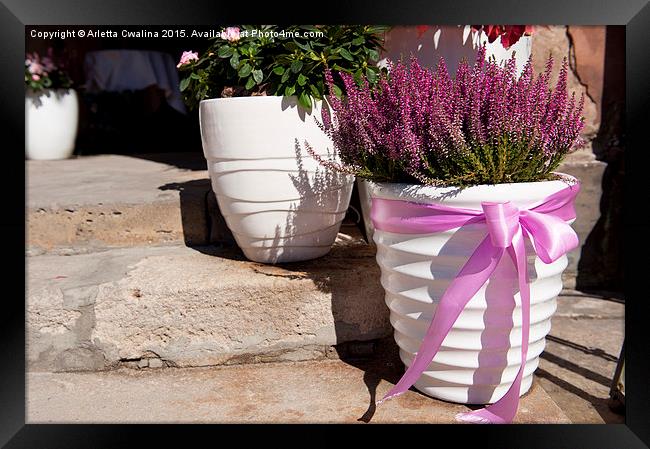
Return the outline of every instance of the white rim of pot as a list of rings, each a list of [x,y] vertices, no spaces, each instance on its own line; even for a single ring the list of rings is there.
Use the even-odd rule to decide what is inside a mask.
[[[397,196],[410,199],[436,200],[440,199],[442,201],[446,196],[465,195],[481,192],[481,197],[490,194],[501,197],[506,196],[516,187],[525,188],[533,188],[537,185],[548,185],[551,183],[563,184],[567,186],[578,184],[578,179],[571,175],[559,172],[553,172],[554,175],[558,175],[562,179],[556,179],[528,182],[472,185],[467,187],[449,186],[444,187],[419,184],[398,183],[384,182],[376,182],[369,180],[364,180],[370,184],[371,192],[376,188],[381,188],[393,194],[389,196]]]

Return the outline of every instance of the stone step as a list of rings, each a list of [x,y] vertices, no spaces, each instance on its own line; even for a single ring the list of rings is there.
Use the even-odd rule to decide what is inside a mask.
[[[113,247],[182,242],[189,244],[205,245],[210,243],[210,225],[207,206],[211,189],[203,155],[199,153],[155,154],[135,156],[109,155],[87,156],[55,161],[26,161],[27,193],[27,241],[30,254],[38,254],[51,251],[63,253],[91,251],[99,247]]]
[[[187,367],[265,361],[318,359],[333,356],[332,346],[348,342],[364,342],[388,336],[392,333],[373,249],[354,232],[350,235],[341,232],[329,255],[313,261],[272,266],[246,261],[238,249],[209,246],[189,248],[180,244],[110,249],[74,255],[46,254],[29,257],[27,263],[27,313],[28,363],[31,370],[50,371],[99,370],[123,366],[138,367],[151,365]]]
[[[454,423],[455,414],[471,410],[467,406],[440,401],[411,390],[375,409],[374,401],[382,397],[399,378],[402,367],[384,360],[376,362],[329,360],[322,361],[275,363],[209,368],[121,370],[95,373],[27,373],[26,423],[41,423],[335,423]],[[534,381],[532,389],[522,397],[514,423],[531,424],[549,423],[563,424],[572,422],[538,383]]]
[[[167,244],[183,242],[188,245],[235,244],[219,210],[210,183],[202,153],[176,153],[172,154],[149,154],[133,156],[111,155],[87,156],[57,161],[27,161],[27,235],[28,255],[49,253],[62,254],[75,254],[95,251],[101,248]],[[581,179],[582,188],[577,200],[577,219],[574,226],[580,238],[580,247],[568,254],[569,263],[565,278],[568,286],[573,286],[583,245],[590,234],[600,214],[597,205],[600,199],[602,174],[605,166],[602,162],[572,158],[559,169]]]

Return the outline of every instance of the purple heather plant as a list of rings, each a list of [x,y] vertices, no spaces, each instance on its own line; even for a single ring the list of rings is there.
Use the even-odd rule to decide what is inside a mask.
[[[459,65],[455,77],[451,77],[442,58],[434,71],[420,66],[413,56],[408,67],[400,62],[389,66],[388,74],[383,74],[373,88],[363,78],[359,84],[347,73],[326,71],[325,78],[331,94],[334,90],[334,76],[339,76],[345,88],[344,96],[329,95],[332,114],[324,107],[321,128],[332,140],[342,163],[323,160],[306,143],[308,151],[324,165],[371,180],[458,186],[536,181],[556,178],[554,171],[565,156],[584,144],[580,134],[584,124],[582,114],[584,95],[577,102],[574,94],[569,98],[567,91],[567,61],[563,62],[555,89],[548,87],[554,60],[549,56],[545,71],[534,77],[531,58],[518,78],[516,73],[514,56],[503,65],[485,59],[486,49],[481,47],[472,67],[465,60]]]

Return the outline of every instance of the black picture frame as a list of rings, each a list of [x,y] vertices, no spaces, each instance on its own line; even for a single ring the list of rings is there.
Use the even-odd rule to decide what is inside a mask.
[[[650,448],[650,373],[645,332],[648,306],[643,287],[649,262],[634,259],[633,254],[649,255],[647,238],[634,238],[644,235],[650,226],[650,216],[644,198],[650,192],[645,183],[643,156],[650,152],[643,135],[650,124],[650,50],[648,35],[650,28],[650,5],[647,0],[590,1],[542,0],[519,2],[515,0],[458,0],[438,2],[420,0],[337,2],[320,2],[314,5],[268,2],[261,4],[207,0],[181,2],[146,0],[57,0],[0,0],[0,7],[0,115],[3,144],[5,192],[0,227],[4,234],[4,255],[12,255],[4,262],[4,286],[12,285],[24,295],[26,266],[8,260],[25,259],[25,244],[17,235],[25,235],[25,191],[9,180],[25,183],[22,148],[24,144],[24,91],[21,71],[24,55],[26,25],[164,25],[219,23],[318,23],[433,24],[482,23],[607,25],[626,25],[626,202],[625,212],[626,330],[626,420],[624,425],[524,425],[502,426],[417,426],[430,445],[434,440],[458,446],[458,441],[469,442],[471,438],[494,447],[551,448]],[[171,432],[196,445],[202,436],[216,437],[214,426],[25,425],[25,306],[17,295],[6,293],[0,313],[0,445],[9,448],[127,447],[171,441]],[[265,439],[277,438],[270,426],[264,426]],[[392,431],[381,425],[371,433]],[[299,440],[301,446],[310,445],[310,440]],[[324,435],[335,436],[326,429]]]

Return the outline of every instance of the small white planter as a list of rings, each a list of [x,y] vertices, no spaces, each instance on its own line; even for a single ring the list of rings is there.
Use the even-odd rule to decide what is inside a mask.
[[[48,160],[69,158],[73,154],[78,125],[79,108],[76,90],[70,89],[46,89],[40,93],[29,89],[26,91],[25,106],[25,145],[26,157],[29,159]]]
[[[315,118],[321,121],[321,101],[310,112],[298,106],[296,97],[260,96],[204,100],[200,104],[200,121],[203,147],[213,188],[221,211],[240,248],[248,259],[264,263],[290,262],[313,259],[328,253],[335,239],[349,204],[354,178],[323,167],[306,152],[304,141],[309,142],[312,148],[326,159],[331,158],[332,142],[317,125]]]
[[[504,256],[493,275],[469,302],[453,326],[432,362],[414,386],[423,393],[441,399],[459,403],[480,404],[494,403],[504,395],[514,380],[521,362],[521,301],[516,278],[512,278],[507,282],[490,282],[511,260]],[[403,234],[374,230],[374,240],[377,246],[377,261],[381,268],[381,281],[386,293],[386,301],[402,361],[409,367],[432,319],[437,303],[449,284],[487,233],[485,225],[476,224],[443,232],[424,234]],[[396,199],[480,210],[482,201],[510,201],[518,207],[526,207],[568,186],[562,180],[543,182],[474,186],[462,190],[415,185],[367,183],[372,198]],[[546,264],[536,257],[527,241],[528,266],[531,300],[529,349],[520,394],[529,390],[540,355],[545,346],[545,337],[551,329],[551,317],[556,309],[556,297],[562,289],[562,273],[567,265],[567,257],[563,256],[551,264]],[[512,326],[499,327],[489,323],[502,322],[512,320]],[[514,290],[517,307],[513,309],[510,295]]]

